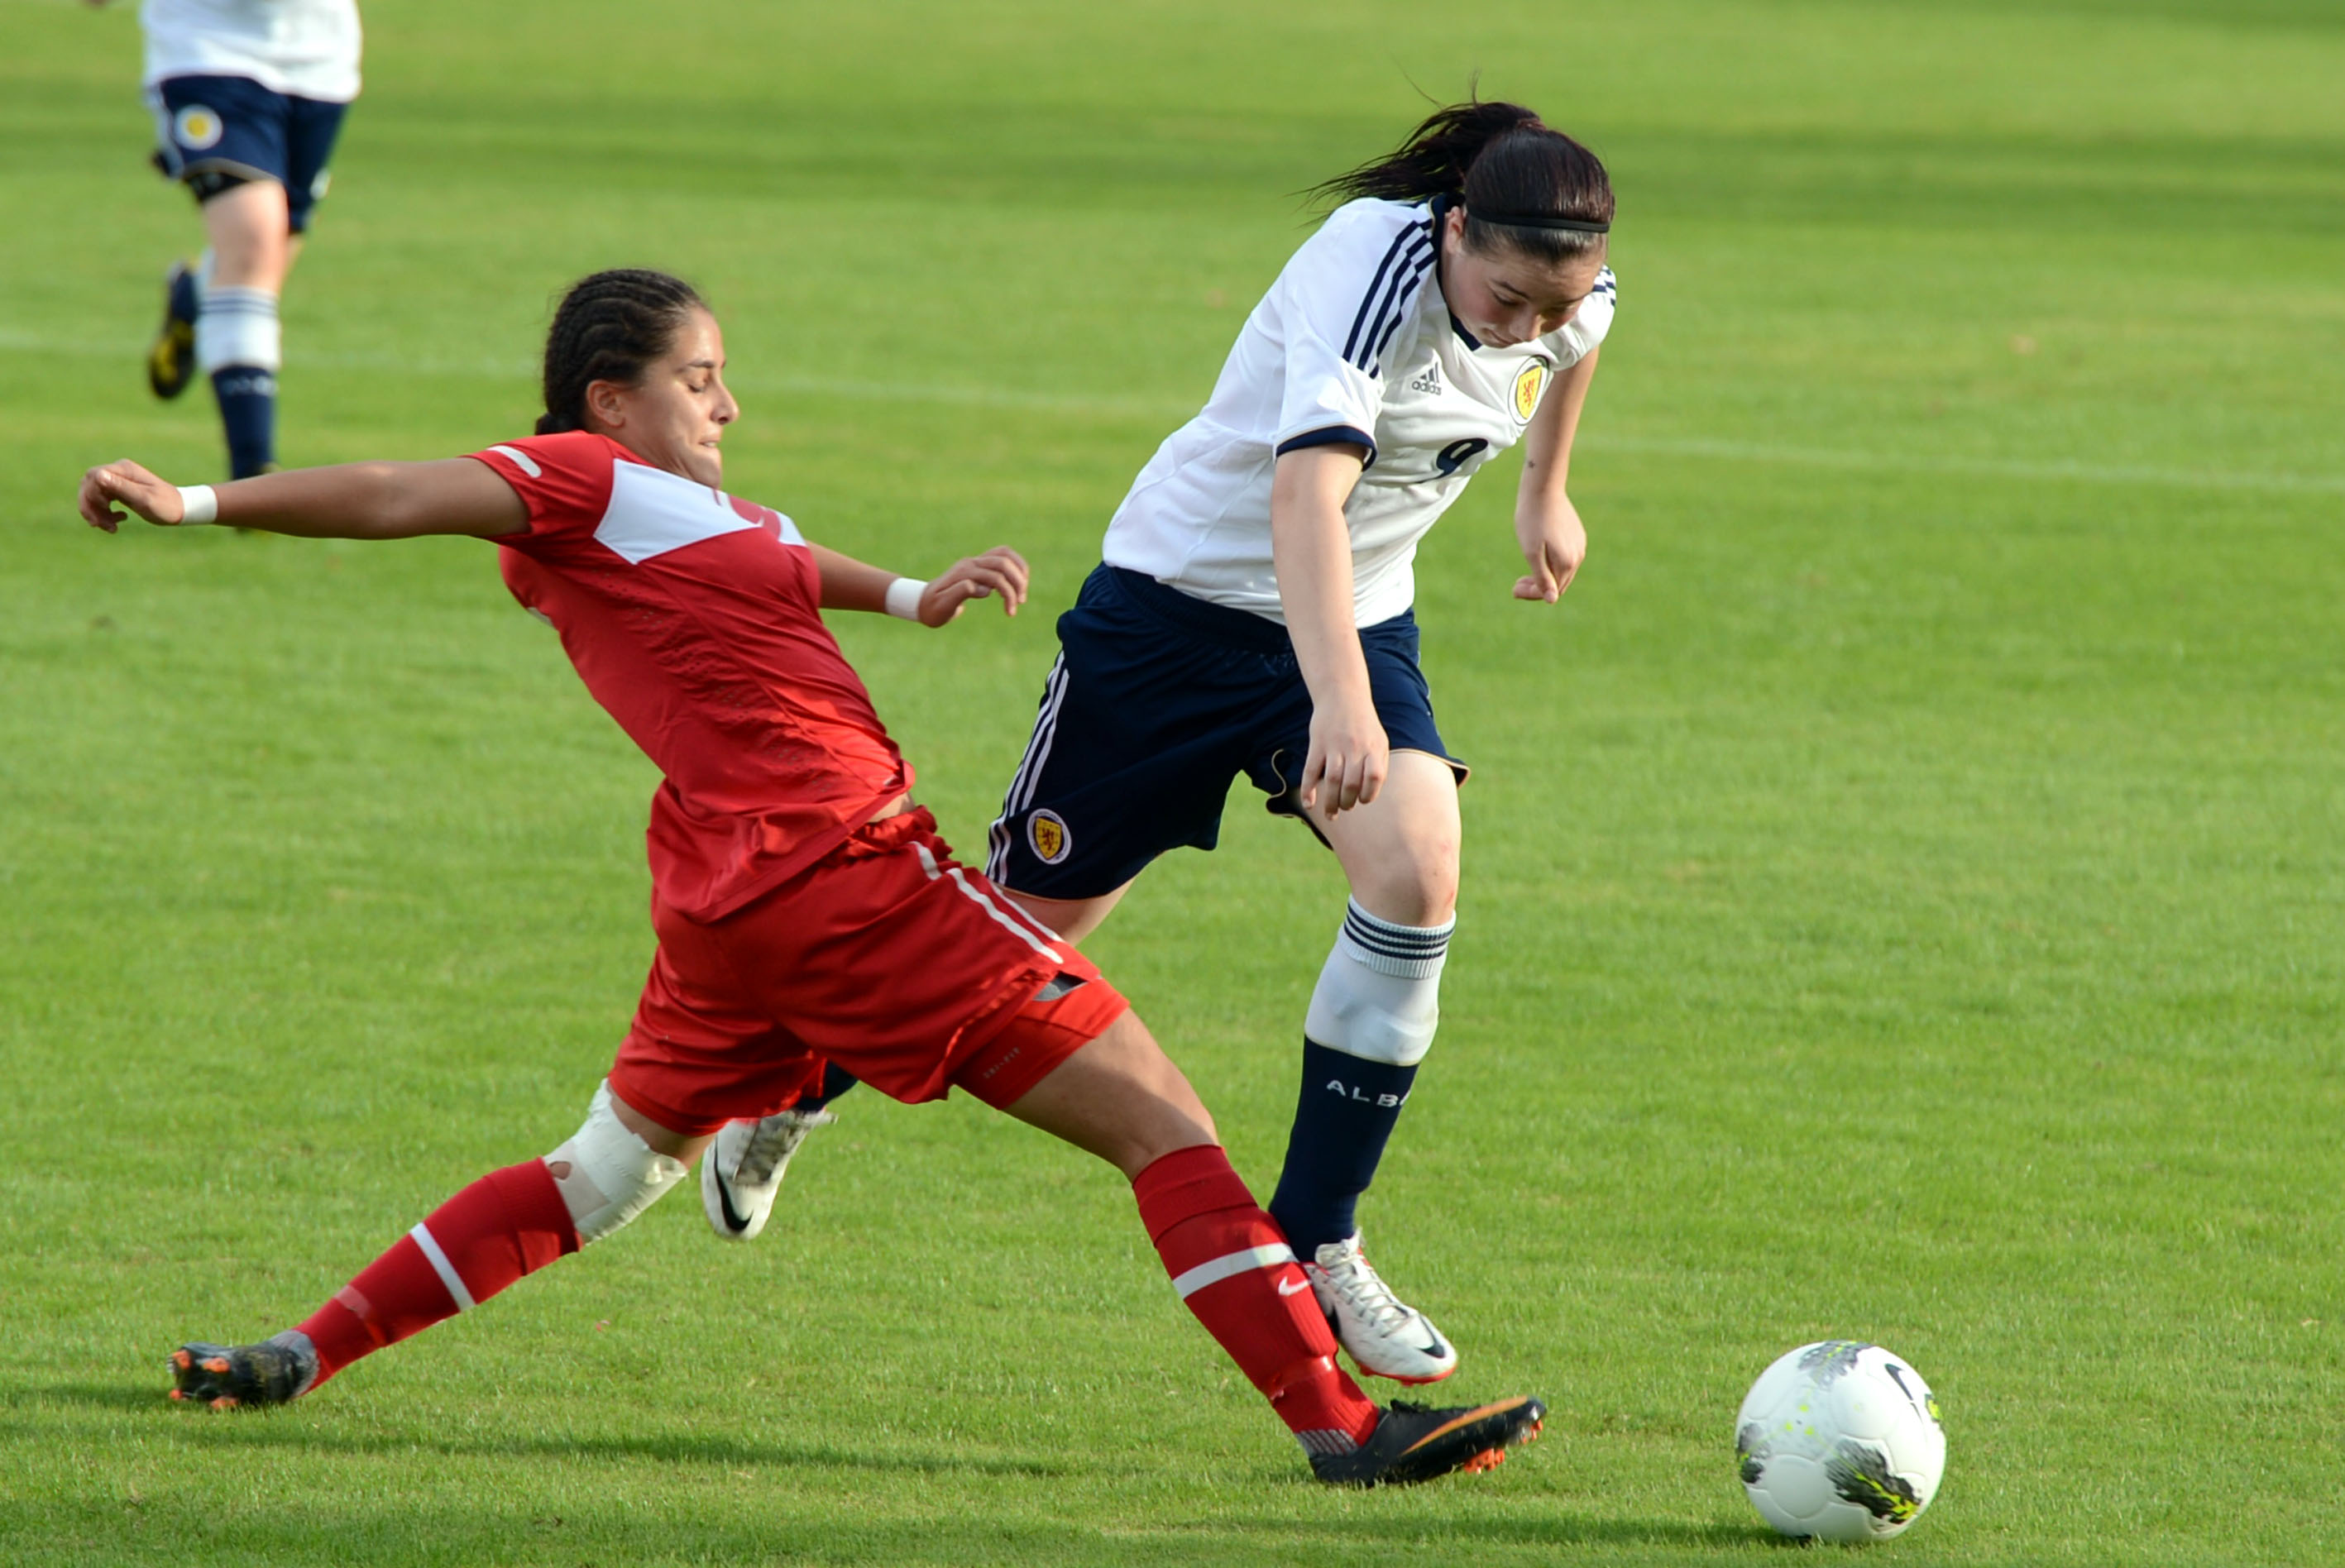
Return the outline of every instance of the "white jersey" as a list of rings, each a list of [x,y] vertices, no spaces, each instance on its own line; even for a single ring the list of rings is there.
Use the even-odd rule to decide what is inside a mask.
[[[360,25],[355,0],[145,0],[139,14],[146,42],[144,85],[149,87],[167,78],[193,76],[221,76],[249,78],[277,93],[315,100],[347,103],[358,96],[360,83]]]
[[[1284,622],[1273,562],[1269,511],[1276,456],[1306,445],[1342,442],[1368,448],[1367,465],[1344,507],[1353,553],[1355,626],[1386,621],[1413,604],[1416,547],[1482,465],[1520,439],[1553,376],[1596,349],[1613,317],[1617,284],[1608,267],[1572,320],[1548,335],[1507,349],[1480,345],[1450,316],[1436,269],[1439,226],[1449,201],[1430,205],[1365,199],[1345,204],[1295,253],[1244,325],[1203,410],[1161,445],[1111,521],[1102,552],[1107,563],[1147,574],[1199,598]]]

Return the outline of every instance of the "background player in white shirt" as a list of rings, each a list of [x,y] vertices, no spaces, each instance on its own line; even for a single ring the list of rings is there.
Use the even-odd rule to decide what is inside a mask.
[[[328,165],[347,106],[358,95],[360,28],[355,0],[145,0],[139,15],[145,36],[144,86],[158,128],[155,162],[167,177],[187,185],[200,204],[208,246],[197,264],[174,263],[167,278],[165,319],[149,358],[149,382],[158,398],[178,397],[199,369],[211,379],[223,423],[231,478],[248,477],[275,467],[276,376],[280,364],[279,295],[314,205],[328,188]]]
[[[1416,544],[1483,465],[1519,440],[1528,447],[1514,521],[1528,570],[1513,586],[1516,599],[1554,604],[1582,562],[1587,537],[1565,488],[1572,438],[1615,303],[1606,253],[1614,197],[1599,160],[1521,106],[1470,102],[1435,113],[1395,153],[1322,187],[1347,200],[1296,253],[1246,322],[1203,410],[1161,446],[1110,522],[1101,565],[1066,616],[1034,735],[993,829],[988,874],[1040,918],[1073,941],[1095,928],[1152,857],[1180,844],[1212,849],[1229,783],[1244,771],[1283,813],[1304,819],[1342,860],[1353,897],[1308,1008],[1299,1107],[1272,1214],[1285,1231],[1348,1352],[1367,1371],[1419,1383],[1447,1376],[1457,1354],[1424,1315],[1397,1300],[1363,1259],[1355,1212],[1432,1039],[1458,882],[1460,765],[1442,745],[1418,663],[1412,565]]]

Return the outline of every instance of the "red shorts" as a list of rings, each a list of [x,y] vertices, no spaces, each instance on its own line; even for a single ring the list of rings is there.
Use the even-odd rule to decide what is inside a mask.
[[[746,906],[710,923],[692,920],[654,898],[653,917],[660,945],[634,1022],[609,1077],[614,1093],[660,1124],[685,1137],[713,1133],[732,1118],[763,1117],[787,1107],[819,1081],[827,1060],[903,1102],[941,1098],[956,1085],[999,1108],[1013,1102],[1127,1010],[1128,1003],[1079,952],[1030,917],[977,872],[956,864],[928,811],[917,808],[861,828],[829,856]],[[1061,976],[1078,984],[1052,1000],[1037,1002],[1035,994]]]

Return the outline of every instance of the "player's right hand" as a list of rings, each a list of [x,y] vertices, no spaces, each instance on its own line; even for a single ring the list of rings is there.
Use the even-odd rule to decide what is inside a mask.
[[[1389,771],[1390,742],[1368,696],[1363,695],[1315,703],[1305,764],[1297,784],[1298,796],[1305,808],[1319,811],[1331,819],[1341,811],[1374,802]]]
[[[152,524],[178,527],[185,519],[185,508],[178,490],[132,460],[124,460],[87,470],[79,489],[78,511],[88,524],[112,534],[127,518],[120,506]]]
[[[919,604],[919,622],[931,628],[940,627],[958,617],[969,600],[999,596],[1006,614],[1014,616],[1028,596],[1030,569],[1016,550],[1003,546],[959,561],[929,583]]]

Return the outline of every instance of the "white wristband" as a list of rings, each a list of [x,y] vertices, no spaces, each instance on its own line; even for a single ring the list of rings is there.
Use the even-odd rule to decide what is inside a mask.
[[[216,491],[208,484],[180,488],[177,491],[182,502],[184,514],[180,526],[189,526],[213,523],[218,519],[218,506]]]
[[[916,622],[919,620],[919,602],[929,584],[927,581],[898,577],[891,582],[886,592],[885,610],[890,615]]]

